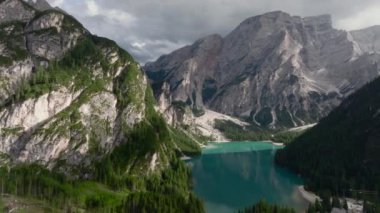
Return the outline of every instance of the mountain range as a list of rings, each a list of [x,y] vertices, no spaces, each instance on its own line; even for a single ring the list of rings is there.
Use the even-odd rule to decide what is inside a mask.
[[[151,82],[156,97],[161,105],[161,111],[167,114],[174,113],[169,109],[174,105],[182,104],[190,107],[196,115],[201,115],[204,111],[211,110],[242,119],[256,125],[267,128],[286,128],[315,123],[325,116],[333,109],[339,105],[342,100],[368,82],[380,75],[380,69],[378,63],[380,59],[380,27],[376,26],[370,28],[354,31],[337,30],[333,27],[330,15],[307,17],[292,16],[279,10],[246,19],[240,25],[227,35],[223,37],[216,34],[197,40],[194,44],[186,46],[145,65],[144,68]]]
[[[297,139],[277,155],[276,161],[306,177],[308,187],[316,191],[325,189],[334,190],[338,194],[351,188],[378,190],[379,170],[378,148],[379,128],[379,92],[380,26],[354,31],[333,29],[331,16],[300,17],[277,11],[249,18],[226,36],[210,35],[141,67],[128,52],[119,47],[114,41],[94,35],[72,16],[58,8],[52,8],[45,0],[0,0],[0,189],[2,193],[0,206],[11,212],[15,210],[69,212],[204,212],[203,203],[192,192],[191,170],[179,157],[198,155],[207,138],[200,136],[205,132],[219,135],[210,122],[222,119],[218,124],[233,124],[235,128],[246,127],[247,131],[256,131],[255,126],[273,129],[294,127],[319,122],[316,126]],[[325,161],[330,165],[321,164],[321,155],[326,155]]]

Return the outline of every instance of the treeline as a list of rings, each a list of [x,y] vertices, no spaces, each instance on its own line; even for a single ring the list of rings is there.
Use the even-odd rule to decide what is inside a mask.
[[[316,200],[314,204],[309,204],[309,206],[307,210],[307,213],[313,213],[330,212],[334,209],[333,208],[341,210],[348,211],[348,204],[347,200],[339,198],[335,196],[331,198],[330,197],[326,197],[322,198],[322,201]],[[364,200],[362,203],[363,207],[363,211],[361,212],[368,213],[379,213],[380,211],[380,205],[375,203]],[[354,211],[356,210],[352,210],[350,211]]]
[[[245,209],[237,211],[240,213],[295,213],[295,210],[291,208],[283,206],[276,205],[274,204],[270,204],[264,200],[261,200],[256,204],[250,207],[245,208]]]
[[[135,213],[145,212],[149,213],[150,212],[174,213],[178,212],[185,213],[200,213],[204,212],[203,209],[202,203],[198,202],[194,195],[190,194],[187,202],[183,197],[176,197],[169,194],[158,194],[152,193],[146,192],[148,193],[136,193],[129,195],[127,199],[116,209],[116,212],[137,212]],[[189,203],[189,205],[184,205],[184,203]]]
[[[338,108],[333,111],[315,127],[296,139],[284,149],[277,152],[275,160],[277,164],[281,165],[288,168],[304,177],[306,187],[310,190],[320,194],[327,191],[332,195],[336,195],[344,197],[351,197],[370,200],[375,203],[379,202],[380,182],[380,103],[380,79],[376,79],[352,95],[341,104]]]
[[[275,142],[285,143],[286,144],[290,142],[300,135],[302,134],[302,132],[296,131],[275,131],[264,129],[259,128],[254,126],[247,126],[243,127],[231,121],[223,120],[215,120],[214,127],[221,131],[227,138],[233,141],[256,141],[271,140]]]
[[[341,200],[337,197],[332,197],[332,198],[326,195],[324,195],[321,197],[322,201],[319,201],[318,199],[313,203],[309,204],[307,211],[307,213],[314,213],[331,212],[333,208],[339,209],[343,210],[343,209],[347,211],[348,209],[348,205],[346,200]]]
[[[203,212],[203,203],[192,194],[188,192],[189,177],[187,173],[182,173],[178,170],[173,172],[169,169],[162,174],[162,177],[125,177],[125,186],[117,189],[100,183],[94,180],[90,181],[70,180],[63,176],[44,169],[36,165],[24,165],[13,168],[9,170],[5,167],[0,168],[0,190],[2,194],[11,194],[22,197],[29,198],[38,199],[55,208],[67,211],[85,210],[91,212],[95,211],[104,212],[152,212],[153,208],[157,212]]]
[[[188,156],[196,156],[201,154],[201,149],[199,145],[194,142],[194,139],[190,138],[182,129],[179,129],[172,127],[170,130],[172,134],[173,139],[178,147],[182,153]]]

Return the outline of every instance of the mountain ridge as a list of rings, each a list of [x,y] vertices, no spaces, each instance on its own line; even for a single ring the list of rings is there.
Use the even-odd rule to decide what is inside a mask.
[[[296,139],[282,150],[279,150],[276,156],[276,163],[288,168],[304,177],[306,186],[311,190],[320,193],[329,190],[333,195],[348,196],[355,196],[355,190],[372,192],[376,194],[379,190],[377,185],[380,177],[379,163],[380,161],[379,157],[380,115],[380,98],[379,94],[380,84],[380,78],[377,78],[346,98],[343,102],[318,124]]]
[[[170,54],[162,56],[155,62],[148,63],[143,67],[152,83],[157,99],[162,93],[162,84],[167,83],[173,100],[182,102],[197,110],[209,109],[222,113],[242,118],[260,126],[273,128],[297,126],[316,122],[339,104],[344,97],[378,75],[379,68],[375,64],[378,60],[378,53],[368,57],[366,51],[362,51],[350,32],[333,29],[330,15],[324,15],[304,18],[277,11],[249,18],[244,21],[226,36],[214,35],[207,36]],[[238,98],[232,94],[239,94]],[[362,77],[358,78],[359,72]]]

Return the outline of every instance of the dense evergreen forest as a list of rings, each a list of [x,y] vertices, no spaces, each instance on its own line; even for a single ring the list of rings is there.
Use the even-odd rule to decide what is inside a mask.
[[[282,206],[269,204],[269,203],[264,200],[262,200],[252,206],[246,208],[237,212],[242,213],[295,213],[295,210],[291,208]]]
[[[304,177],[306,188],[321,194],[357,197],[378,202],[380,189],[380,78],[378,78],[347,98],[339,107],[334,110],[316,126],[297,138],[282,150],[279,150],[276,155],[276,163],[280,165],[288,168]]]

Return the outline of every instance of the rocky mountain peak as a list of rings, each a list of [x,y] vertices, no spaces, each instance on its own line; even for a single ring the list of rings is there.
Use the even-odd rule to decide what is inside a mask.
[[[263,13],[265,14],[255,16],[248,18],[241,23],[244,24],[248,24],[259,21],[263,21],[273,22],[286,20],[290,18],[291,18],[290,14],[280,11],[271,11],[273,12]]]
[[[166,88],[170,89],[171,100],[182,102],[196,109],[208,109],[249,120],[253,123],[267,127],[296,126],[316,122],[339,104],[342,99],[372,79],[379,75],[379,67],[373,62],[380,59],[377,55],[369,56],[365,54],[371,52],[376,53],[380,46],[377,38],[380,34],[372,30],[351,33],[333,28],[330,15],[307,17],[292,16],[279,10],[246,19],[236,28],[224,38],[215,35],[199,40],[192,45],[182,48],[145,66],[148,75],[155,86],[155,95],[160,96],[160,88],[165,82]]]
[[[359,30],[352,31],[350,32],[354,39],[357,43],[359,47],[362,52],[367,52],[371,54],[375,53],[379,54],[380,52],[380,25],[376,25],[378,26],[374,26]]]
[[[0,24],[5,23],[11,21],[20,21],[25,22],[31,19],[34,15],[36,11],[35,11],[33,7],[21,0],[6,0],[4,1],[0,1]]]
[[[286,13],[281,11],[275,11],[273,12],[269,12],[262,15],[254,16],[247,19],[242,22],[241,23],[232,33],[236,31],[242,31],[246,32],[251,31],[257,31],[264,28],[264,29],[269,28],[273,29],[273,30],[279,27],[281,27],[288,23],[292,22],[293,17]]]
[[[323,14],[325,15],[312,16],[303,18],[305,25],[311,26],[322,27],[333,28],[332,25],[332,19],[331,15],[327,14]]]
[[[25,2],[36,9],[40,11],[42,11],[52,9],[51,5],[46,1],[44,0],[22,0]]]

